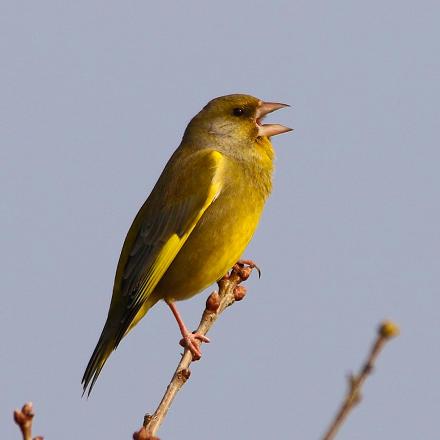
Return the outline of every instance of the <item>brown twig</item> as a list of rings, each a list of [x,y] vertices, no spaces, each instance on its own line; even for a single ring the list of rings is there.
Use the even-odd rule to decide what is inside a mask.
[[[32,401],[24,404],[21,410],[16,409],[13,414],[14,420],[19,427],[22,432],[23,440],[32,440],[32,426],[33,420],[35,414],[33,410],[33,406]],[[43,440],[43,437],[37,435],[33,440]]]
[[[206,307],[204,311],[199,325],[196,332],[205,336],[222,312],[236,301],[243,299],[245,292],[245,288],[238,285],[250,276],[252,270],[255,266],[253,264],[248,267],[236,264],[228,276],[219,281],[219,291],[211,293],[206,302]],[[158,439],[154,436],[162,423],[176,395],[189,378],[191,373],[189,367],[193,359],[191,352],[186,348],[159,405],[152,415],[147,414],[144,418],[143,427],[132,436],[136,440],[151,440]]]
[[[369,355],[358,375],[350,375],[349,380],[349,387],[347,393],[339,410],[332,422],[329,428],[323,437],[323,440],[333,440],[338,431],[346,419],[351,410],[361,401],[361,390],[364,383],[373,370],[377,358],[387,341],[399,334],[399,329],[397,325],[391,321],[384,321],[379,327],[377,333],[377,337],[372,347]]]

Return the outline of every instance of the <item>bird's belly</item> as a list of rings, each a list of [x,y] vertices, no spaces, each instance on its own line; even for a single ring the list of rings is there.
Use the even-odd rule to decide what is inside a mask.
[[[183,300],[191,297],[219,279],[230,269],[241,256],[252,237],[258,224],[264,202],[238,202],[217,200],[205,213],[168,269],[157,286],[155,291],[168,300]]]

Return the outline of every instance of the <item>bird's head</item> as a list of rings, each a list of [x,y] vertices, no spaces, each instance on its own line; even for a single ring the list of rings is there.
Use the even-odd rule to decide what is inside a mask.
[[[263,124],[263,118],[268,114],[274,111],[289,106],[286,104],[270,102],[265,102],[259,99],[249,95],[239,94],[233,94],[216,98],[210,101],[193,119],[188,126],[186,135],[196,134],[199,137],[201,134],[214,136],[229,142],[245,142],[254,141],[258,138],[264,137],[268,137],[287,132],[293,129],[277,124]]]

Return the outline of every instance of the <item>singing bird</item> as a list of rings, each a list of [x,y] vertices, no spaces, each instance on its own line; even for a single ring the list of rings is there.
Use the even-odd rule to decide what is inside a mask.
[[[165,300],[177,321],[185,344],[194,356],[200,356],[199,342],[210,342],[205,336],[191,333],[185,325],[175,305],[175,301],[188,299],[221,278],[240,258],[256,229],[266,200],[271,191],[274,153],[270,140],[271,136],[287,132],[292,129],[278,124],[263,124],[262,119],[269,113],[288,106],[280,103],[266,102],[249,95],[235,94],[213,99],[191,120],[185,131],[180,145],[169,160],[151,193],[133,221],[124,242],[116,272],[112,297],[107,319],[98,342],[85,371],[82,381],[84,391],[90,393],[107,359],[123,338],[159,300]]]

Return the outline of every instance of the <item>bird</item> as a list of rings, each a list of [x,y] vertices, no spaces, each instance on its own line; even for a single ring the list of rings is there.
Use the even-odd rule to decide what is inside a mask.
[[[266,102],[247,94],[232,94],[212,99],[199,113],[192,118],[184,132],[181,143],[172,155],[149,196],[136,215],[124,241],[116,271],[111,301],[105,325],[82,378],[83,394],[88,390],[89,395],[106,361],[122,340],[158,301],[164,300],[176,319],[185,345],[195,357],[200,357],[200,343],[210,341],[206,336],[189,332],[176,306],[176,301],[189,299],[223,277],[240,258],[255,232],[266,201],[271,192],[275,153],[270,140],[272,136],[291,131],[291,128],[278,124],[263,124],[263,118],[270,113],[289,105],[275,102]]]

